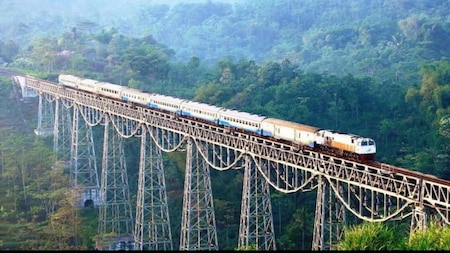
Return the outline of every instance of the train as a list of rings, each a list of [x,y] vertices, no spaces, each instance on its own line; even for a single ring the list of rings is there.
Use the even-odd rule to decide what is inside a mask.
[[[143,91],[129,87],[75,76],[66,74],[60,74],[58,78],[58,84],[63,87],[77,89],[118,100],[136,104],[190,118],[232,129],[240,130],[252,134],[291,144],[302,149],[308,149],[325,153],[344,158],[363,162],[366,161],[374,161],[376,154],[376,144],[373,139],[353,134],[311,126],[299,123],[245,112],[169,96]]]

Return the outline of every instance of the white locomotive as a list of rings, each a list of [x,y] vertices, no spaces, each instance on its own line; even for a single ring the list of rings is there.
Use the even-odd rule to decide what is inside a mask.
[[[71,75],[65,75],[61,74],[59,77],[59,84],[65,87],[73,88],[120,100],[139,104],[152,108],[158,109],[185,116],[190,117],[227,127],[239,129],[256,134],[289,142],[294,143],[304,148],[318,149],[323,152],[333,153],[335,155],[362,161],[374,161],[376,153],[376,145],[373,139],[362,137],[357,135],[322,129],[315,127],[288,121],[224,108],[211,105],[158,94],[150,93],[119,85],[82,78]]]

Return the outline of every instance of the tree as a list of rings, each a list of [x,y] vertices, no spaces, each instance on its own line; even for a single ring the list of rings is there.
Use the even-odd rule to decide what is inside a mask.
[[[214,105],[220,105],[225,102],[228,101],[233,94],[229,86],[223,85],[219,83],[215,82],[210,82],[208,85],[198,88],[196,92],[196,96],[194,98],[195,101],[198,101]]]
[[[0,43],[0,58],[4,58],[2,59],[7,62],[12,62],[14,57],[19,53],[19,47],[14,41],[10,40],[5,43],[4,44],[1,40]]]
[[[439,133],[447,138],[450,138],[450,116],[446,116],[448,117],[443,117],[440,119],[439,126]]]
[[[305,208],[301,208],[296,210],[292,217],[284,228],[284,232],[280,238],[280,244],[283,249],[292,249],[307,250],[311,245],[310,243],[312,239],[311,237],[313,230],[313,225],[314,219],[311,219],[311,214]]]
[[[70,250],[79,249],[78,240],[79,234],[78,230],[81,220],[78,214],[78,209],[75,204],[79,197],[74,190],[67,189],[64,193],[64,196],[59,203],[59,207],[56,212],[51,215],[49,221],[47,228],[48,235],[48,239],[54,241],[54,246],[48,249]]]

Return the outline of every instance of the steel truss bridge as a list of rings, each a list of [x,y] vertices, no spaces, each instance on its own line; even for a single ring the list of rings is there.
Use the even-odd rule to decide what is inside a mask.
[[[340,240],[349,214],[366,221],[377,222],[411,217],[411,231],[425,228],[431,215],[448,224],[450,207],[450,184],[443,180],[436,180],[432,177],[392,170],[389,165],[372,166],[342,159],[279,142],[160,111],[72,89],[65,89],[53,82],[27,77],[13,76],[13,82],[36,92],[39,100],[37,135],[53,135],[55,153],[58,161],[65,161],[70,168],[70,184],[79,195],[79,206],[93,204],[99,208],[98,249],[172,250],[173,246],[162,158],[162,152],[186,151],[186,164],[179,250],[219,250],[210,178],[210,168],[218,170],[241,169],[244,173],[238,247],[255,247],[260,250],[276,250],[270,195],[270,188],[283,193],[291,193],[299,191],[317,191],[312,250],[328,250]],[[139,174],[135,218],[132,211],[122,139],[133,137],[140,138]],[[92,127],[101,125],[104,129],[101,177],[97,172],[92,134]]]

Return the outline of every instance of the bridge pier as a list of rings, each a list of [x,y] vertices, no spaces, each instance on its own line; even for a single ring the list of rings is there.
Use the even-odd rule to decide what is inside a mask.
[[[423,209],[423,207],[417,206],[415,206],[412,213],[410,231],[410,235],[417,231],[422,231],[426,229],[427,227],[427,217],[426,213]]]
[[[197,147],[190,137],[187,141],[187,154],[183,201],[180,242],[180,250],[219,250],[215,221],[212,192],[210,178],[209,167],[204,159],[203,160],[200,153],[204,146]]]
[[[83,118],[80,119],[79,106],[73,106],[72,129],[70,153],[71,162],[70,177],[69,179],[72,186],[80,190],[80,198],[77,202],[79,207],[84,207],[91,204],[95,207],[97,207],[102,204],[97,168],[92,129]],[[59,136],[59,132],[54,134]]]
[[[161,151],[149,136],[149,132],[146,125],[141,127],[141,141],[138,186],[136,210],[135,235],[135,250],[173,250],[172,236],[171,231],[164,173],[163,162]]]
[[[250,156],[245,156],[242,202],[241,207],[240,226],[239,233],[238,248],[244,250],[276,250],[275,237],[272,210],[270,198],[270,191],[268,182],[261,176],[252,159]],[[260,166],[269,166],[269,164],[260,164]]]
[[[99,246],[99,250],[112,248],[121,250],[134,249],[133,222],[133,216],[131,206],[128,183],[128,177],[123,148],[123,140],[119,134],[114,128],[111,123],[110,115],[106,114],[104,116],[105,121],[104,136],[101,182],[101,195],[102,203],[99,209],[99,221],[97,242]]]
[[[53,103],[54,99],[51,95],[43,93],[40,92],[38,96],[39,103],[38,106],[38,125],[36,129],[34,131],[36,135],[44,137],[50,136],[55,133],[54,132],[54,112]]]
[[[427,227],[427,215],[424,209],[423,199],[424,197],[424,190],[425,188],[423,180],[419,180],[417,186],[418,184],[418,190],[419,202],[414,205],[412,212],[411,224],[410,229],[410,237],[414,232],[418,231],[422,231],[426,229]]]
[[[65,105],[65,103],[70,104],[73,108],[73,103],[66,101],[60,98],[55,101],[55,109],[54,130],[53,149],[55,153],[55,162],[59,161],[70,161],[71,157],[71,151],[72,129],[72,125],[73,113],[70,107]]]
[[[96,250],[105,251],[130,251],[135,249],[134,240],[133,236],[127,235],[128,234],[123,235],[119,234],[111,233],[109,234],[105,234],[101,237],[97,238],[96,243]]]
[[[312,250],[332,250],[332,247],[343,238],[344,227],[346,222],[345,208],[338,199],[327,181],[322,176],[318,175],[318,183],[315,215],[313,235]]]

